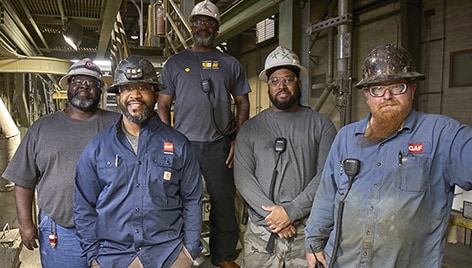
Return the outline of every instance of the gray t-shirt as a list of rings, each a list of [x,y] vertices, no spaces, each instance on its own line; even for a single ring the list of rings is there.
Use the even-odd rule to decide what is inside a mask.
[[[161,77],[161,82],[168,87],[159,94],[169,95],[175,97],[174,109],[174,127],[188,137],[190,141],[210,142],[220,139],[222,136],[218,134],[213,125],[211,116],[214,115],[216,124],[221,131],[227,128],[231,121],[232,117],[231,108],[232,96],[240,96],[249,93],[251,90],[244,70],[238,60],[231,56],[216,50],[213,52],[193,52],[190,48],[172,56],[165,64]],[[208,94],[202,88],[202,80],[211,80],[211,85],[212,91]]]
[[[58,224],[65,227],[73,227],[73,203],[74,181],[76,165],[84,147],[90,140],[94,136],[105,127],[117,121],[121,115],[115,112],[98,110],[96,114],[87,120],[76,120],[70,118],[62,111],[44,116],[35,121],[28,130],[11,161],[2,176],[20,186],[30,188],[37,187],[38,195],[38,206],[42,210]]]

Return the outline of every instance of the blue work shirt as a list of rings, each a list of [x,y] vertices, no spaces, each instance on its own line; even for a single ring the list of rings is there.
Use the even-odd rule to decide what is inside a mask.
[[[310,244],[316,252],[324,250],[328,264],[331,258],[338,222],[336,217],[340,202],[346,194],[340,242],[334,267],[441,267],[445,241],[445,234],[451,210],[455,184],[466,190],[472,190],[472,128],[448,117],[417,112],[413,110],[406,119],[401,129],[383,141],[371,142],[364,139],[364,133],[370,116],[363,120],[346,126],[339,131],[328,156],[306,229],[306,248],[311,253]],[[359,174],[354,177],[351,189],[348,194],[348,177],[341,162],[349,157],[360,160]]]
[[[134,152],[122,129],[122,121],[105,129],[92,139],[85,148],[77,164],[75,188],[74,218],[78,238],[90,264],[95,258],[101,267],[127,267],[135,257],[139,257],[144,267],[170,267],[178,256],[184,245],[195,260],[202,249],[200,239],[202,216],[202,185],[200,169],[195,153],[186,137],[164,123],[156,115],[141,125],[137,156]]]

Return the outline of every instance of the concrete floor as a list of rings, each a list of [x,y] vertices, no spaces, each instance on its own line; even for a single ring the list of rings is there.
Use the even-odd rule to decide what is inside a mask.
[[[461,268],[472,267],[472,247],[466,246],[458,243],[456,244],[447,244],[446,246],[445,255],[442,267],[445,268]],[[20,268],[41,268],[39,257],[39,250],[30,251],[24,248],[23,249],[20,254]],[[201,268],[215,268],[207,259],[201,260],[204,261],[197,267]],[[241,255],[237,260],[238,263],[241,263]]]
[[[33,251],[31,251],[25,248],[24,247],[21,251],[20,256],[20,264],[19,268],[41,268],[41,264],[39,255],[39,251],[40,250],[36,249]],[[194,267],[203,268],[216,268],[216,266],[212,265],[208,258],[202,257],[200,257],[198,260],[199,265]],[[235,261],[239,264],[241,264],[241,260],[242,256],[238,256],[240,257]]]

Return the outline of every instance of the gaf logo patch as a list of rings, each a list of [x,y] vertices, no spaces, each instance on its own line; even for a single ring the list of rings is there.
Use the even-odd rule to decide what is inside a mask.
[[[424,151],[424,147],[422,143],[418,143],[414,144],[410,144],[408,145],[408,149],[409,153],[413,153],[411,154],[418,153],[423,153]]]
[[[164,153],[167,154],[173,154],[174,152],[174,146],[172,142],[164,142]]]

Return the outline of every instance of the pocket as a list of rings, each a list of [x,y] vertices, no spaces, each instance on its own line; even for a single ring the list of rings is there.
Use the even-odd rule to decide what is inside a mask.
[[[193,259],[188,250],[185,245],[184,247],[183,245],[182,250],[183,254],[187,257],[190,262],[193,262]]]
[[[151,158],[149,173],[149,184],[150,194],[153,198],[160,199],[160,202],[164,202],[168,206],[176,206],[180,205],[179,201],[176,197],[180,196],[178,194],[180,187],[180,173],[174,168],[173,163],[173,157],[165,155],[157,158]]]
[[[38,221],[38,229],[41,230],[50,230],[50,221],[51,221],[49,217],[41,210],[39,214]]]
[[[409,192],[424,192],[428,189],[429,185],[429,173],[431,165],[432,159],[428,157],[422,156],[418,156],[408,155],[402,159],[402,163],[398,166],[397,181],[397,188],[402,191]]]

